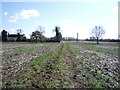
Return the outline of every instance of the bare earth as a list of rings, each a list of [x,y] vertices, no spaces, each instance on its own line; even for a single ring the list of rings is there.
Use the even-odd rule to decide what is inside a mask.
[[[2,72],[0,72],[2,76],[2,87],[5,88],[11,88],[9,87],[16,88],[67,88],[117,88],[119,87],[119,73],[120,67],[118,59],[118,48],[117,43],[102,43],[98,45],[94,43],[86,42],[78,42],[80,43],[72,42],[63,42],[61,43],[10,43],[3,43],[1,53],[2,51]]]

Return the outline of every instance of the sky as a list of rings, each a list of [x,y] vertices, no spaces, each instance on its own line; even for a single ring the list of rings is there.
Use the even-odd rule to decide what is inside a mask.
[[[7,0],[3,0],[2,3],[2,27],[0,27],[0,31],[1,30],[5,29],[7,31],[11,34],[15,34],[17,29],[21,28],[24,31],[21,33],[25,34],[25,35],[28,39],[34,30],[35,31],[38,27],[40,25],[42,25],[43,26],[45,31],[44,35],[47,37],[53,37],[55,36],[55,32],[54,34],[53,29],[55,29],[55,26],[59,26],[63,37],[72,37],[76,38],[77,37],[77,33],[79,33],[79,39],[86,39],[90,37],[91,37],[90,32],[94,27],[99,25],[103,27],[106,33],[104,34],[102,38],[105,39],[117,39],[118,37],[118,1],[120,0],[87,0],[71,1],[67,0],[66,2],[62,1],[58,2],[52,1],[51,2],[45,1],[36,2],[36,0],[28,1],[24,0],[24,2],[15,2],[15,0]]]

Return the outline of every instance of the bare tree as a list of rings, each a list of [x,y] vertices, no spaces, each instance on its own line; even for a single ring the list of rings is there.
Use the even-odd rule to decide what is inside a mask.
[[[41,34],[45,33],[45,30],[43,26],[41,25],[40,24],[36,30],[37,32],[38,30]]]
[[[20,28],[16,30],[18,32],[16,33],[20,33],[19,34],[23,32],[24,31]]]
[[[95,28],[93,28],[91,32],[90,32],[93,37],[95,37],[96,41],[97,39],[97,44],[99,44],[99,38],[101,38],[105,32],[105,30],[100,26],[95,26]]]
[[[23,31],[20,27],[19,29],[16,29],[18,36],[17,41],[20,41],[20,33],[24,32]]]

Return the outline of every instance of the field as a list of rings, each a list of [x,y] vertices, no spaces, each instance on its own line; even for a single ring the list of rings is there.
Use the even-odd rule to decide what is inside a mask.
[[[120,72],[118,57],[118,43],[108,42],[100,42],[100,44],[96,44],[96,42],[71,42],[51,43],[24,43],[22,42],[18,43],[13,42],[9,43],[3,43],[2,46],[2,84],[1,88],[116,88],[120,87],[119,82],[119,76]]]

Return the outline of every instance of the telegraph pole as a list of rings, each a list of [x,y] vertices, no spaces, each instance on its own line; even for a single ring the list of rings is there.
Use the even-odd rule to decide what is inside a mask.
[[[78,32],[77,34],[77,43],[78,41]]]

